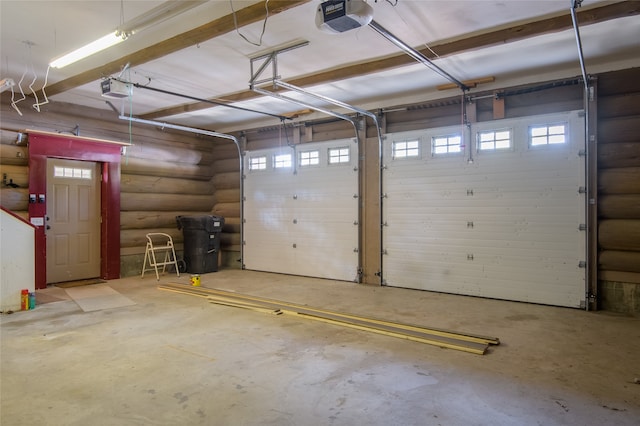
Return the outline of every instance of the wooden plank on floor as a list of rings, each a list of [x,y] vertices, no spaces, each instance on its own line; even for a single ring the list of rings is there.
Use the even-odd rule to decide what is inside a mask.
[[[476,335],[395,322],[379,319],[332,311],[254,296],[220,290],[201,287],[195,288],[191,286],[171,283],[159,286],[160,289],[198,296],[205,297],[212,303],[254,310],[259,312],[294,315],[303,318],[310,319],[386,335],[477,354],[484,354],[489,345],[499,344],[499,338]]]

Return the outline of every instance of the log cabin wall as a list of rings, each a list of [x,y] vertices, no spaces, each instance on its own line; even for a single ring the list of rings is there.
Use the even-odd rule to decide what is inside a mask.
[[[599,259],[599,294],[600,308],[619,312],[640,313],[640,68],[601,74],[597,79],[598,153],[598,167]]]
[[[176,225],[176,215],[210,214],[215,203],[212,172],[214,138],[196,136],[182,132],[176,132],[135,124],[130,127],[128,123],[118,119],[113,112],[89,109],[61,103],[51,103],[41,108],[39,113],[29,108],[21,108],[23,115],[19,115],[4,101],[2,107],[0,167],[0,176],[7,176],[1,187],[0,205],[28,219],[28,152],[26,136],[18,143],[19,131],[26,129],[49,131],[69,134],[75,132],[82,136],[132,143],[123,154],[121,162],[121,254],[120,271],[121,276],[138,275],[141,271],[148,232],[165,232],[173,236],[180,258],[183,238]]]

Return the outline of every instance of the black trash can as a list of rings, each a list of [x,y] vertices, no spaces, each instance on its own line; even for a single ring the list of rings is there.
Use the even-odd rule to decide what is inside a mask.
[[[203,215],[201,216],[177,216],[176,218],[178,229],[182,229],[184,240],[184,258],[187,272],[192,273],[205,273],[218,271],[218,262],[220,247],[220,235],[224,222],[224,218],[212,215]]]

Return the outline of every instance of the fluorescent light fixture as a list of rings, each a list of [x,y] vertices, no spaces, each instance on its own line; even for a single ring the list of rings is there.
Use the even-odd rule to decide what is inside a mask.
[[[190,9],[207,2],[209,0],[178,1],[173,0],[168,1],[125,23],[109,34],[53,61],[49,65],[53,68],[61,68],[75,62],[115,45],[125,40],[133,34],[143,29],[174,17]]]
[[[69,53],[53,61],[49,65],[53,68],[62,68],[70,64],[85,58],[124,41],[124,39],[116,34],[116,30],[92,42]]]

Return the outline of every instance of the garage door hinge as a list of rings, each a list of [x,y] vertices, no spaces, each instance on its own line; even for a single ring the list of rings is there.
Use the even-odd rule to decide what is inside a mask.
[[[472,254],[467,254],[467,260],[474,260],[474,255]]]
[[[585,224],[579,224],[578,230],[579,229],[581,231],[586,231],[587,229],[587,225]]]
[[[586,187],[582,186],[580,186],[578,190],[578,193],[581,194],[585,194],[587,191]]]
[[[387,255],[388,253],[387,249],[383,249],[382,253],[383,255]]]
[[[466,193],[468,197],[469,196],[473,196],[474,194],[474,193],[473,189],[467,189]]]
[[[580,261],[578,265],[579,268],[586,268],[587,266],[587,265],[586,261]]]
[[[474,222],[472,221],[468,221],[467,224],[467,228],[474,228]]]
[[[578,155],[582,157],[586,157],[587,153],[586,150],[580,150],[578,153]]]
[[[359,251],[359,249],[358,248],[354,248],[353,251],[354,253],[358,253]]]

